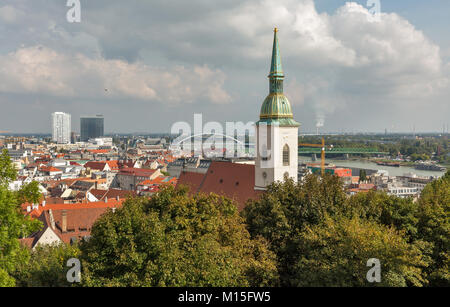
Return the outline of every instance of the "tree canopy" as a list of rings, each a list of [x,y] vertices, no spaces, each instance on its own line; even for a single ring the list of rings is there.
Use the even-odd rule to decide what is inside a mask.
[[[17,268],[17,266],[27,261],[29,257],[27,250],[22,249],[20,245],[19,239],[28,235],[39,228],[41,224],[39,221],[30,219],[24,216],[21,211],[20,206],[23,201],[34,201],[40,197],[37,184],[33,183],[25,186],[19,191],[12,191],[8,189],[9,183],[17,178],[17,172],[8,154],[7,150],[3,150],[0,156],[0,286],[15,286],[15,280],[11,275]]]
[[[450,286],[450,252],[449,254],[450,246],[450,170],[443,177],[428,184],[422,192],[418,205],[417,218],[417,239],[423,240],[432,243],[432,263],[426,271],[431,284],[435,286]]]
[[[312,175],[306,177],[304,181],[297,183],[290,181],[272,184],[260,199],[249,203],[242,213],[252,236],[261,236],[267,239],[270,248],[277,256],[280,284],[284,286],[355,286],[370,285],[365,279],[365,273],[368,269],[365,262],[370,258],[380,259],[384,278],[379,285],[392,286],[449,286],[450,282],[448,273],[449,259],[449,173],[428,185],[417,202],[410,199],[403,199],[380,192],[361,193],[347,198],[338,177],[327,175],[323,178]]]
[[[92,229],[92,237],[88,242],[81,245],[83,273],[83,283],[87,286],[263,286],[277,284],[277,274],[275,256],[268,248],[264,239],[258,237],[251,239],[242,219],[237,212],[236,205],[229,199],[215,195],[200,195],[193,197],[189,196],[186,188],[178,189],[167,187],[150,199],[136,198],[127,200],[122,208],[105,214],[95,224]]]
[[[30,253],[29,261],[20,263],[12,275],[16,280],[16,286],[25,287],[65,287],[74,285],[67,281],[66,274],[70,268],[66,266],[69,259],[79,257],[80,251],[76,245],[62,244],[54,244],[52,245],[37,245]]]

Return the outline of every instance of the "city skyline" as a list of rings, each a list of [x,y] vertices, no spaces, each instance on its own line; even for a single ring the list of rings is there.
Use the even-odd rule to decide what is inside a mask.
[[[275,26],[279,28],[288,81],[284,90],[301,125],[300,133],[314,133],[319,125],[320,132],[410,132],[441,132],[448,126],[450,86],[450,39],[442,33],[450,24],[444,14],[450,7],[447,1],[430,1],[425,4],[418,1],[381,1],[380,22],[370,21],[366,1],[336,1],[332,3],[323,0],[281,1],[232,1],[226,4],[207,4],[200,1],[187,4],[155,1],[152,5],[133,1],[129,4],[113,1],[82,2],[81,23],[68,23],[66,19],[67,7],[63,4],[49,4],[43,1],[26,2],[20,1],[3,1],[0,9],[1,35],[10,37],[0,48],[0,62],[6,69],[0,73],[0,104],[4,110],[0,116],[1,129],[17,133],[49,133],[48,114],[57,111],[69,112],[75,119],[87,114],[103,114],[108,120],[107,133],[166,133],[176,121],[192,121],[194,113],[202,113],[205,121],[257,121],[259,104],[268,91],[265,76],[270,71],[265,60],[270,54],[270,30]],[[108,17],[122,15],[123,19],[112,19]]]

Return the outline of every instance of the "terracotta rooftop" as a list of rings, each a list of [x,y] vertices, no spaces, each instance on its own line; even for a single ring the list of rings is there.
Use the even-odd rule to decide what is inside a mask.
[[[241,211],[245,206],[246,201],[250,199],[257,199],[262,192],[254,190],[255,176],[254,165],[240,164],[229,162],[225,162],[213,161],[205,175],[191,172],[182,172],[178,181],[178,184],[183,184],[191,187],[191,192],[202,193],[214,193],[226,196],[236,201],[238,205],[238,210]]]
[[[110,199],[119,197],[119,199],[124,199],[130,196],[131,197],[136,196],[136,193],[133,191],[121,190],[115,189],[103,190],[95,189],[91,189],[89,192],[94,195],[97,199],[102,200],[106,199],[104,198]]]
[[[119,173],[123,175],[130,175],[143,177],[147,177],[152,175],[156,170],[147,169],[135,168],[122,168]]]
[[[115,198],[110,198],[112,199],[108,199],[108,202],[101,201],[95,202],[87,202],[67,204],[62,203],[56,204],[48,204],[48,203],[44,206],[42,206],[42,202],[37,209],[31,210],[31,212],[27,212],[27,206],[32,206],[28,202],[21,205],[23,211],[25,215],[28,215],[32,217],[41,216],[43,212],[50,210],[64,210],[62,209],[70,210],[74,210],[96,208],[109,208],[120,207],[125,199],[116,200]]]
[[[88,168],[96,170],[102,170],[104,169],[106,164],[107,164],[106,161],[90,161],[84,164],[85,169],[86,168]]]
[[[61,206],[57,208],[52,208],[52,214],[54,222],[52,226],[49,210],[46,210],[37,218],[43,222],[43,228],[39,231],[24,239],[20,239],[21,243],[31,248],[37,243],[45,231],[49,228],[66,244],[70,244],[74,241],[79,241],[90,236],[91,229],[95,221],[111,207],[109,206],[98,206],[90,207],[76,206],[76,209],[65,206]],[[63,211],[66,215],[66,230],[63,229]],[[117,207],[120,206],[117,202]]]
[[[196,194],[198,191],[203,180],[205,176],[204,174],[195,172],[182,171],[179,176],[177,186],[180,185],[185,185],[189,187],[191,193]]]
[[[59,169],[51,166],[41,166],[39,169],[39,171],[46,172],[63,172]]]

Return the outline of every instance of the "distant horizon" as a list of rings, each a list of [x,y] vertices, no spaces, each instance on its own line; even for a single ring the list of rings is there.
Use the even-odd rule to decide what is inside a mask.
[[[333,135],[388,135],[414,135],[418,136],[422,134],[431,135],[449,135],[450,132],[434,131],[416,131],[415,133],[411,132],[387,132],[387,133],[379,131],[359,131],[351,132],[325,131],[318,134],[312,131],[310,132],[303,132],[299,131],[299,136],[310,136]],[[105,137],[117,135],[178,135],[176,134],[172,134],[169,132],[109,132],[104,135]],[[17,135],[26,136],[40,135],[47,136],[51,136],[51,132],[35,132],[31,133],[23,132],[14,132],[5,134],[0,133],[0,136],[13,136]],[[77,133],[77,131],[71,131]]]

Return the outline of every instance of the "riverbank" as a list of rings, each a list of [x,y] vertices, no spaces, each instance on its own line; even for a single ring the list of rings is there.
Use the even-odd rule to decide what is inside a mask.
[[[432,176],[436,177],[440,177],[444,175],[446,171],[437,171],[421,170],[415,169],[414,165],[401,165],[398,167],[389,166],[385,166],[379,165],[372,161],[368,158],[361,158],[339,159],[330,159],[326,158],[326,163],[333,164],[337,166],[351,168],[355,168],[371,170],[383,170],[388,172],[390,176],[402,176],[408,173],[413,173],[419,176],[424,177],[428,177]],[[299,156],[299,163],[311,163],[312,161],[311,157],[303,156]],[[315,162],[316,163],[320,162],[320,158],[313,162]]]
[[[369,161],[375,163],[379,162],[384,163],[395,163],[401,165],[399,166],[411,167],[415,167],[421,164],[416,162],[410,161],[402,161],[387,159],[383,159],[372,157],[365,158],[363,157],[354,157],[352,158],[347,159],[349,160],[356,161],[360,161],[364,160],[365,161]],[[441,164],[437,164],[443,167],[444,167],[448,170],[450,170],[450,164]]]

